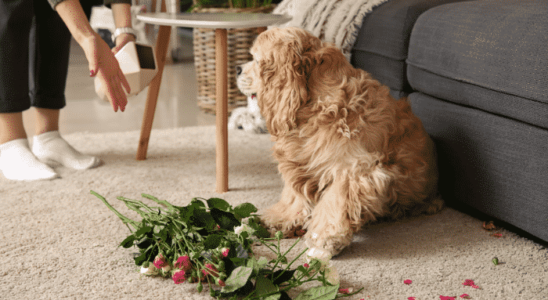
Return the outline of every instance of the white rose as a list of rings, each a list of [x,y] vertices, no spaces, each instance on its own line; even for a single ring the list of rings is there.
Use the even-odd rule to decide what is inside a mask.
[[[251,235],[253,234],[255,230],[246,224],[242,224],[241,226],[238,226],[234,228],[234,232],[239,235],[243,232],[248,232],[250,236]]]
[[[157,268],[151,263],[150,263],[148,268],[141,266],[141,271],[140,269],[141,274],[143,274],[149,276],[153,276],[158,274],[159,273]]]

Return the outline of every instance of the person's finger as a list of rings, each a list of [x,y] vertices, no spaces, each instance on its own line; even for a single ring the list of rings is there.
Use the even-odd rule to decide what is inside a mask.
[[[115,92],[116,92],[116,102],[118,106],[123,112],[125,109],[125,105],[127,102],[127,98],[122,88],[119,76],[114,76],[113,80]]]
[[[123,86],[129,95],[131,93],[131,89],[128,81],[124,74],[120,71],[119,74],[120,79]]]
[[[88,64],[90,73],[90,77],[95,77],[98,73],[99,60],[96,53],[95,53],[91,55],[90,55]]]
[[[116,94],[113,88],[112,83],[113,82],[109,82],[106,87],[106,91],[107,97],[115,113],[116,112],[117,112],[118,107],[116,98]]]
[[[122,49],[124,45],[123,44],[119,44],[121,45],[118,45],[113,48],[111,49],[113,50],[111,50],[113,54],[115,54],[121,50],[121,47]]]

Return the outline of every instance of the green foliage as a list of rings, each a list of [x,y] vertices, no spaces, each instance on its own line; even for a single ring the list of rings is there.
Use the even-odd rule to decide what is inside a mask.
[[[249,203],[240,204],[234,208],[225,200],[217,198],[193,198],[187,206],[176,206],[150,195],[142,194],[144,198],[151,200],[160,206],[150,206],[140,201],[120,197],[116,198],[125,203],[127,207],[140,215],[142,221],[135,221],[124,216],[108,203],[106,199],[95,192],[90,192],[98,198],[127,225],[131,233],[118,245],[124,248],[135,246],[140,252],[134,255],[135,264],[147,270],[154,267],[155,259],[163,259],[170,266],[145,275],[169,277],[184,268],[186,281],[197,283],[197,291],[202,292],[204,284],[208,284],[210,295],[218,299],[238,299],[289,300],[287,291],[308,282],[315,281],[322,285],[303,292],[295,299],[304,300],[327,300],[350,295],[337,295],[338,287],[329,284],[318,260],[312,260],[307,268],[301,265],[292,266],[305,252],[307,248],[289,263],[286,255],[297,245],[299,239],[283,254],[280,249],[281,233],[272,238],[267,230],[261,226],[256,206]],[[276,255],[276,259],[270,260],[264,257],[254,257],[252,245],[257,243],[264,245]],[[187,268],[176,262],[185,257],[190,263]],[[242,230],[234,231],[237,226]]]

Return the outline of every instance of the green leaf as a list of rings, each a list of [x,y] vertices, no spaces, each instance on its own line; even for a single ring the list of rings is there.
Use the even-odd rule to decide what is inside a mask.
[[[133,246],[134,242],[136,239],[134,235],[131,235],[127,237],[127,238],[123,240],[119,246],[122,246],[124,248],[131,248],[129,247]]]
[[[210,249],[214,249],[218,247],[220,244],[222,240],[222,237],[219,235],[214,234],[207,236],[207,237],[204,242],[204,245],[206,250]]]
[[[273,280],[273,283],[277,285],[280,285],[285,282],[290,280],[293,276],[295,272],[295,270],[285,270],[287,271],[282,270],[278,270],[271,275],[271,280]]]
[[[260,238],[269,238],[270,236],[270,232],[264,227],[259,224],[255,223],[249,223],[249,226],[253,229],[255,230],[254,235]]]
[[[209,213],[204,210],[196,210],[195,208],[194,213],[192,219],[197,226],[195,227],[203,227],[207,230],[212,231],[215,226],[215,220],[210,213]]]
[[[268,263],[268,259],[265,257],[260,257],[258,261],[257,262],[259,269],[261,269],[265,267]]]
[[[135,237],[138,239],[142,238],[143,236],[152,230],[152,227],[146,226],[144,226],[142,227],[134,233]]]
[[[235,215],[236,213],[239,217],[244,218],[248,217],[253,213],[258,211],[256,207],[252,204],[250,203],[244,203],[235,207],[234,209]]]
[[[204,211],[206,207],[205,205],[202,201],[197,198],[193,198],[190,204],[194,209],[204,209]]]
[[[256,280],[256,290],[257,296],[261,297],[272,292],[278,291],[278,290],[271,280],[262,276],[258,276]],[[280,295],[278,292],[276,300],[280,298],[281,294]]]
[[[135,264],[138,266],[140,266],[146,261],[147,257],[147,252],[143,252],[140,256],[134,258]]]
[[[273,294],[266,297],[260,298],[263,300],[279,300],[281,297],[282,296],[281,293],[275,293],[277,294]]]
[[[231,207],[231,205],[226,201],[222,199],[218,198],[211,198],[207,200],[208,207],[211,209],[214,208],[216,208],[223,211],[227,211],[228,212]]]
[[[285,291],[282,291],[281,294],[281,296],[279,300],[292,300]]]
[[[295,299],[296,300],[331,300],[335,299],[338,291],[339,286],[338,284],[334,286],[323,286],[315,287],[305,291],[301,292]]]
[[[241,224],[234,216],[232,213],[226,212],[223,211],[215,208],[212,208],[210,212],[212,216],[215,221],[222,229],[227,230],[233,231],[235,226],[240,226]]]
[[[149,238],[144,238],[144,239],[140,241],[135,245],[140,249],[146,249],[151,245],[152,245],[153,240]]]
[[[180,211],[179,215],[181,216],[181,221],[185,223],[186,224],[189,222],[194,213],[194,207],[192,206],[186,206],[188,207],[183,207],[178,211]]]
[[[224,293],[229,293],[235,291],[240,288],[244,286],[247,282],[253,271],[253,268],[243,267],[235,268],[225,282],[226,286],[223,287],[221,291]]]

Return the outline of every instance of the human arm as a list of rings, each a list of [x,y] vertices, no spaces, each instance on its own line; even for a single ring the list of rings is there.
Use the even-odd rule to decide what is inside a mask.
[[[112,3],[111,6],[116,28],[131,28],[132,26],[131,5],[128,3]],[[123,46],[129,42],[135,42],[137,38],[133,35],[128,33],[122,33],[117,37],[115,42],[116,46],[112,50],[113,53],[117,53]]]
[[[79,0],[65,0],[56,4],[54,8],[58,13],[75,39],[84,51],[89,64],[90,76],[97,76],[105,88],[105,94],[111,103],[115,112],[120,108],[123,112],[127,103],[127,97],[123,89],[125,89],[129,94],[130,90],[129,84],[126,79],[119,66],[118,62],[111,51],[108,46],[92,28],[80,4]]]

